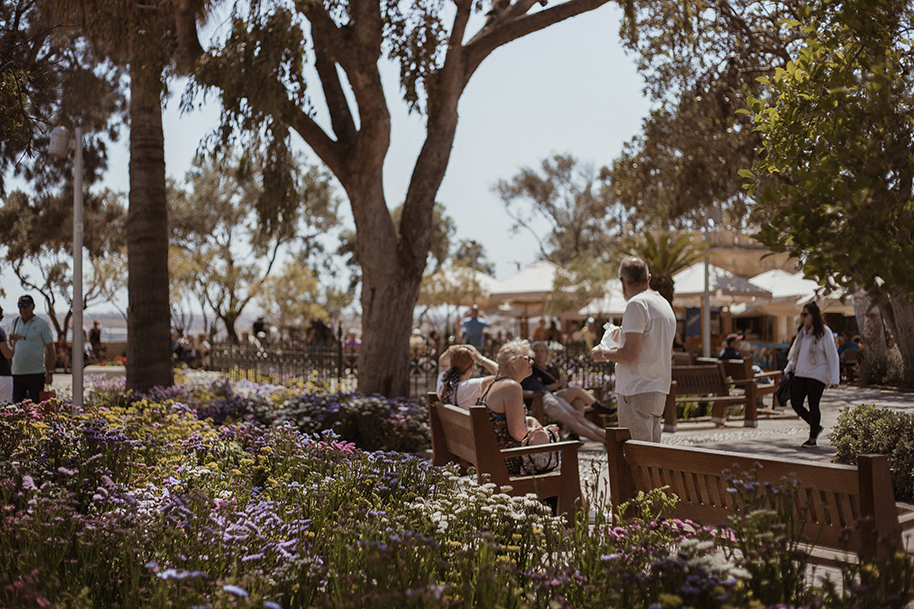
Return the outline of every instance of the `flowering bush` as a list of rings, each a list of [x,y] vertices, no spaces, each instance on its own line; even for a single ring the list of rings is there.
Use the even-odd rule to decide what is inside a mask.
[[[431,446],[426,406],[413,401],[352,393],[330,392],[311,380],[296,378],[262,377],[270,382],[256,382],[248,380],[231,381],[221,373],[196,371],[183,368],[176,371],[176,385],[165,388],[156,388],[144,394],[127,393],[123,378],[87,377],[86,401],[101,406],[144,409],[148,404],[179,405],[201,420],[209,420],[216,425],[245,421],[269,428],[289,422],[304,433],[309,434],[332,430],[342,439],[354,443],[361,449],[419,453]],[[65,400],[70,399],[69,388],[61,387],[57,393]]]
[[[708,528],[669,517],[674,500],[658,490],[617,509],[632,516],[624,520],[612,515],[604,499],[592,490],[593,521],[582,515],[571,529],[533,496],[513,497],[491,484],[479,485],[450,468],[433,467],[424,459],[400,453],[364,451],[330,431],[317,434],[301,431],[299,419],[274,421],[268,427],[227,407],[223,422],[200,417],[195,399],[236,399],[252,412],[286,408],[288,386],[229,386],[193,377],[175,388],[125,399],[117,384],[98,383],[82,412],[45,413],[32,405],[3,407],[0,416],[0,607],[199,607],[336,608],[377,607],[659,607],[902,607],[910,599],[911,561],[902,554],[844,569],[841,582],[814,586],[801,569],[790,571],[791,586],[770,578],[775,570],[802,560],[787,543],[753,543],[771,531],[778,540],[789,536],[790,526],[778,527],[782,514],[759,511],[752,503],[752,482],[732,477],[733,490],[748,506],[745,514],[765,518],[764,531],[743,526],[739,517],[726,529]],[[375,420],[379,405],[357,396],[359,415]],[[738,540],[740,552],[720,540]]]
[[[122,367],[126,366],[126,357],[122,356],[115,356],[110,360],[104,360],[100,361],[98,365],[103,366],[117,366]]]

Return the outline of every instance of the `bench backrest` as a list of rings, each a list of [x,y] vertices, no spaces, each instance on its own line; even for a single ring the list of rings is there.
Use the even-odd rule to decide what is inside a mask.
[[[735,359],[731,360],[722,360],[725,375],[737,381],[742,380],[753,379],[755,374],[752,368],[752,360],[748,359]]]
[[[728,395],[729,391],[722,362],[718,363],[687,366],[672,366],[672,378],[676,383],[676,389],[677,395]]]
[[[499,485],[505,485],[509,483],[510,478],[485,407],[481,406],[473,406],[468,410],[452,405],[441,403],[435,394],[428,394],[434,465],[444,465],[448,463],[463,461],[476,467],[478,476],[482,474],[488,474],[491,481]]]
[[[797,481],[795,513],[806,519],[803,534],[812,544],[836,550],[843,550],[844,528],[853,528],[860,518],[872,518],[870,526],[882,534],[894,536],[900,543],[900,527],[886,457],[882,455],[860,455],[857,467],[827,463],[813,463],[795,460],[759,457],[755,455],[631,441],[628,429],[611,427],[607,432],[611,500],[615,507],[633,498],[639,492],[664,487],[679,497],[674,515],[709,525],[725,523],[736,513],[737,499],[727,490],[730,486],[723,472],[727,470],[748,480],[758,465],[759,494],[768,493],[765,484],[781,485],[784,479]],[[875,552],[875,544],[871,537],[854,532],[848,548],[864,556]]]
[[[691,353],[687,352],[680,352],[674,351],[672,354],[672,366],[689,366],[695,364],[695,358]]]

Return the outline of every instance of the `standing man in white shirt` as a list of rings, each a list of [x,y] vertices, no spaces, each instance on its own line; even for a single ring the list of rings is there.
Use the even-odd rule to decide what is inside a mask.
[[[20,316],[14,320],[11,328],[10,339],[13,349],[12,365],[13,385],[13,401],[17,403],[29,398],[36,404],[40,401],[39,395],[45,385],[53,383],[53,374],[56,364],[56,354],[52,332],[48,322],[34,315],[35,303],[30,295],[24,295],[17,300]]]
[[[623,315],[621,328],[625,339],[622,347],[608,349],[600,344],[591,350],[595,361],[615,361],[616,394],[620,396],[618,407],[619,426],[629,428],[633,439],[660,443],[661,436],[661,420],[667,395],[671,386],[672,345],[676,330],[675,316],[669,303],[658,293],[649,289],[650,276],[647,264],[638,257],[628,257],[621,262],[619,276],[627,305]]]

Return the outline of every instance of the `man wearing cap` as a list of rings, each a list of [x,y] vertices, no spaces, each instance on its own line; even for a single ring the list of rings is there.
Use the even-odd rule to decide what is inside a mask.
[[[17,403],[29,398],[37,404],[40,400],[39,394],[46,384],[53,382],[53,371],[56,365],[56,355],[52,332],[48,322],[34,315],[35,304],[31,296],[25,295],[18,299],[19,316],[13,321],[10,338],[13,349],[12,363],[13,387],[13,401]]]
[[[725,360],[742,359],[742,355],[740,351],[740,342],[744,336],[733,333],[727,336],[726,343],[726,347],[719,353],[718,358],[720,360]]]

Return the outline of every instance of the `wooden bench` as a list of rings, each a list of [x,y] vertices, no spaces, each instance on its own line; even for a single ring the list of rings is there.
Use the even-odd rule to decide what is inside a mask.
[[[871,519],[865,526],[893,539],[901,550],[902,533],[914,527],[914,506],[896,504],[886,458],[882,455],[860,455],[855,466],[765,457],[750,454],[680,447],[631,440],[629,429],[609,427],[606,431],[611,504],[616,507],[634,498],[638,493],[664,487],[679,498],[673,516],[712,526],[728,522],[728,517],[735,514],[735,499],[727,490],[730,485],[723,472],[728,469],[737,476],[736,469],[750,477],[758,464],[758,482],[779,485],[785,479],[797,481],[796,514],[808,509],[802,533],[817,560],[824,562],[839,562],[848,560],[842,541],[846,536],[845,528],[852,527],[861,518]],[[874,555],[877,550],[874,535],[854,531],[847,547],[861,557]],[[759,495],[766,493],[765,484],[759,484]]]
[[[492,425],[484,406],[471,406],[468,410],[451,405],[442,404],[435,393],[428,393],[433,456],[433,465],[458,464],[464,473],[468,464],[475,467],[478,482],[483,483],[485,478],[500,487],[510,486],[509,496],[520,496],[533,492],[541,499],[557,497],[557,513],[564,516],[569,526],[573,524],[575,510],[586,509],[581,491],[578,464],[578,453],[581,443],[577,441],[567,441],[542,445],[504,449],[499,448]],[[509,476],[505,463],[505,458],[560,451],[561,463],[559,470],[536,475]]]
[[[727,412],[731,407],[744,406],[744,427],[758,427],[756,401],[747,395],[730,395],[730,387],[721,361],[690,366],[672,366],[672,385],[665,404],[663,432],[674,433],[678,423],[677,405],[683,403],[691,403],[695,402],[712,404],[712,422],[722,426],[727,420]]]
[[[673,351],[672,356],[672,365],[677,366],[687,366],[695,364],[695,358],[692,353],[688,352],[683,352]]]
[[[848,349],[843,352],[843,357],[839,360],[840,380],[847,382],[855,381],[857,376],[858,359],[859,351],[857,350],[852,350]]]
[[[758,373],[753,372],[752,359],[723,360],[725,374],[730,377],[735,385],[744,389],[749,399],[756,403],[758,398],[768,395],[772,395],[772,409],[782,405],[778,403],[775,391],[778,382],[784,371],[777,371]],[[760,383],[765,379],[769,379],[771,383]]]

